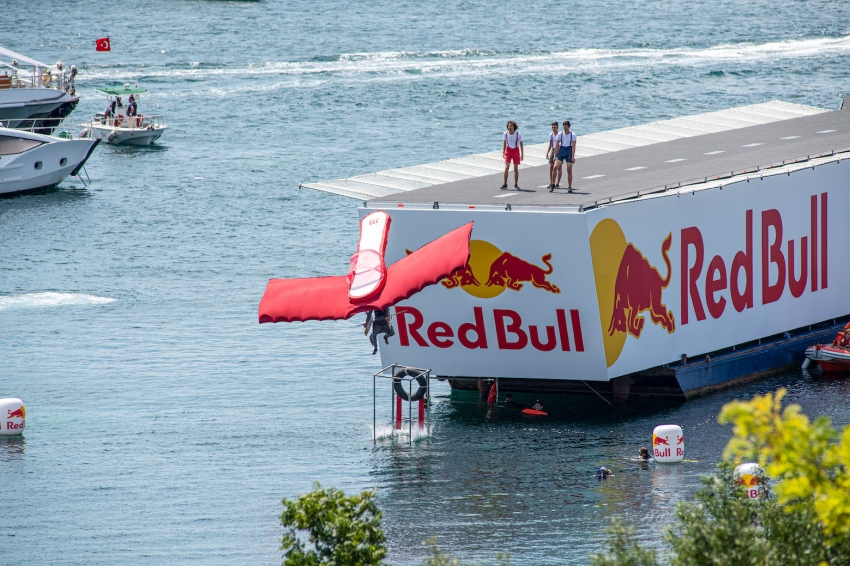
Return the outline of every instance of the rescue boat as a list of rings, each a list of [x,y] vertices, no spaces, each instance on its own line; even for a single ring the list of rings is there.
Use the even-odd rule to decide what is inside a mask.
[[[850,371],[850,349],[834,345],[815,344],[806,349],[805,355],[807,359],[813,362],[817,362],[824,372],[845,372]]]

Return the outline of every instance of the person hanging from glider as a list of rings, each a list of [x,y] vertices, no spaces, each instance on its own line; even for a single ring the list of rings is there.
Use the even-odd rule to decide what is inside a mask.
[[[371,326],[372,333],[369,338],[373,348],[373,355],[377,353],[377,340],[378,334],[384,334],[384,342],[388,345],[388,338],[394,336],[395,332],[390,321],[389,308],[382,310],[378,309],[366,312],[366,322],[363,324],[364,328],[364,335],[368,335]]]

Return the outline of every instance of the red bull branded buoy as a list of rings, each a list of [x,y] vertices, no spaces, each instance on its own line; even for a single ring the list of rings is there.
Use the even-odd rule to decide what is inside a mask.
[[[4,398],[0,400],[0,431],[0,435],[18,435],[24,432],[26,411],[22,401],[17,398]]]
[[[734,471],[734,478],[737,483],[743,486],[749,499],[757,499],[764,498],[767,493],[766,485],[767,485],[765,469],[755,463],[745,463],[736,467]]]
[[[684,442],[683,431],[680,426],[667,424],[655,427],[652,434],[652,453],[655,461],[662,463],[676,463],[681,462],[684,458]]]

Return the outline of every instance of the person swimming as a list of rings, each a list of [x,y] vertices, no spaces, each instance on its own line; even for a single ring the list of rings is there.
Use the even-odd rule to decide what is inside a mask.
[[[521,409],[526,407],[526,406],[513,400],[512,394],[508,393],[505,397],[505,404],[511,406],[516,407]]]
[[[639,456],[640,460],[642,460],[646,461],[651,459],[652,458],[647,448],[642,446],[639,450]]]
[[[596,472],[596,476],[599,481],[603,480],[614,476],[613,472],[609,469],[605,467],[599,467]]]

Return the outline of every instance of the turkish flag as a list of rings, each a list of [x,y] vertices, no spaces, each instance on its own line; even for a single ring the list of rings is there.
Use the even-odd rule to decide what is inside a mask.
[[[110,41],[109,37],[103,37],[105,38],[100,38],[96,40],[96,51],[111,51]]]

